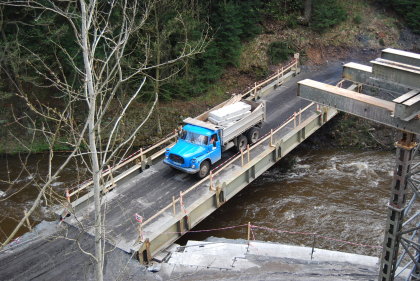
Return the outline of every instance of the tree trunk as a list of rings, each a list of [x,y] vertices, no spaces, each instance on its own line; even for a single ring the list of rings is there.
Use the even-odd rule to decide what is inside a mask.
[[[156,59],[157,57],[156,65],[157,65],[155,74],[156,78],[155,85],[155,92],[159,97],[160,85],[160,65],[159,67],[161,60],[161,44],[160,40],[161,40],[160,36],[159,23],[158,18],[157,7],[155,6],[154,10],[155,14],[155,18],[156,38]],[[157,135],[160,136],[162,135],[162,130],[161,126],[160,113],[158,107],[156,111],[157,131]]]
[[[103,270],[102,227],[101,204],[100,181],[100,172],[97,147],[96,142],[95,114],[96,110],[96,93],[93,84],[93,77],[91,64],[91,60],[89,55],[88,38],[88,28],[87,24],[88,16],[85,2],[84,0],[80,0],[82,16],[82,25],[81,36],[83,57],[86,79],[87,90],[89,101],[88,129],[90,158],[92,163],[92,170],[94,194],[95,218],[95,256],[96,260],[95,275],[97,281],[103,281]]]
[[[312,9],[312,0],[305,0],[304,7],[304,23],[307,24],[309,23],[311,17]]]

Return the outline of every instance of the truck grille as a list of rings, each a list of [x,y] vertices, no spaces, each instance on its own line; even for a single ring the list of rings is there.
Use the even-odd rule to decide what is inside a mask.
[[[184,160],[183,157],[173,154],[170,154],[169,156],[169,160],[170,159],[175,162],[182,164],[184,164]]]

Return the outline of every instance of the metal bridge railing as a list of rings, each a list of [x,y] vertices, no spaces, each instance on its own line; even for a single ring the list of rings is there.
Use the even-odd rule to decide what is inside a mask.
[[[175,143],[177,136],[177,132],[175,129],[175,132],[170,134],[164,139],[144,150],[140,149],[125,159],[121,161],[116,165],[108,168],[101,173],[101,180],[105,182],[102,186],[103,192],[106,192],[115,187],[117,182],[122,179],[141,168],[146,168],[146,166],[150,166],[154,160],[160,157],[164,154],[166,149]],[[299,54],[295,54],[294,58],[288,63],[277,70],[274,74],[263,80],[254,83],[254,85],[240,94],[243,99],[249,98],[254,99],[259,97],[258,92],[262,89],[277,81],[276,85],[284,82],[284,77],[290,72],[298,70]],[[66,196],[68,203],[72,203],[74,199],[79,197],[83,192],[88,190],[93,184],[93,180],[91,179],[72,189],[66,190]],[[148,156],[151,152],[165,144],[164,148]],[[223,106],[228,101],[226,101],[212,108],[212,110]],[[132,166],[127,168],[127,165],[135,163]],[[115,177],[114,173],[120,173]],[[120,171],[125,168],[125,171]],[[178,202],[179,198],[175,201]],[[197,118],[201,116],[200,114]],[[203,181],[198,182],[202,183]]]
[[[177,199],[173,198],[172,202],[153,215],[142,223],[142,228],[149,224],[167,211],[172,208],[174,215],[178,215],[176,204],[179,204],[179,210],[185,210],[186,208],[183,202],[183,197],[197,188],[207,182],[209,183],[209,189],[213,191],[215,190],[213,184],[215,181],[215,176],[219,174],[224,170],[228,168],[232,164],[240,159],[241,159],[242,166],[245,164],[249,163],[251,160],[249,155],[252,150],[263,144],[269,140],[270,146],[272,146],[274,142],[272,136],[291,123],[293,123],[294,128],[300,124],[302,119],[301,118],[302,113],[311,108],[315,103],[311,103],[303,109],[289,117],[284,123],[274,130],[272,130],[267,134],[261,138],[254,144],[252,146],[248,146],[246,150],[236,154],[230,159],[224,163],[222,167],[217,169],[214,173],[212,171],[209,175],[193,185],[186,190],[180,193],[180,195]],[[247,163],[244,162],[244,154],[248,160]]]

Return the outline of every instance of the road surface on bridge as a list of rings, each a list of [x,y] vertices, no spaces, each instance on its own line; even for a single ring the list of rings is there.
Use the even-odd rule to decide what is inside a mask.
[[[41,225],[48,225],[49,232],[41,229],[40,234],[30,233],[19,242],[15,243],[0,253],[0,280],[28,280],[32,279],[47,280],[81,280],[93,278],[93,262],[91,257],[81,252],[80,247],[85,251],[93,252],[93,238],[84,231],[92,232],[92,207],[87,207],[68,220],[76,224],[83,223],[81,230],[65,224],[52,227],[50,222]],[[146,219],[172,201],[172,196],[176,196],[182,191],[195,183],[196,179],[190,175],[173,170],[159,162],[120,186],[105,196],[106,204],[106,225],[109,236],[113,238],[112,244],[119,244],[121,249],[116,249],[106,256],[105,273],[106,279],[116,279],[123,270],[124,280],[137,280],[136,275],[142,272],[137,262],[124,252],[128,250],[131,242],[138,235],[136,229],[137,224],[134,219],[134,214],[138,213]],[[296,82],[303,79],[308,78],[333,84],[340,79],[341,71],[341,63],[333,63],[319,71],[308,71],[304,69],[301,74],[285,83],[274,92],[263,98],[267,105],[267,121],[262,129],[262,135],[280,125],[294,113],[309,103],[296,97],[297,87]],[[230,157],[233,153],[224,154],[225,158]],[[109,244],[109,249],[113,249],[113,245]]]

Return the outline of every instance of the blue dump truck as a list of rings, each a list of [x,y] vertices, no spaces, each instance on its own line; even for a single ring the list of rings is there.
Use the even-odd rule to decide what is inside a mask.
[[[235,147],[238,151],[246,149],[247,145],[254,143],[259,139],[260,129],[266,117],[265,105],[264,102],[257,102],[241,99],[241,96],[233,96],[231,99],[209,111],[202,114],[195,118],[188,118],[184,120],[185,124],[180,133],[176,144],[171,148],[166,150],[165,155],[164,163],[174,168],[190,174],[197,174],[198,178],[203,178],[207,176],[212,165],[221,159],[223,151]]]

